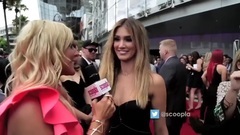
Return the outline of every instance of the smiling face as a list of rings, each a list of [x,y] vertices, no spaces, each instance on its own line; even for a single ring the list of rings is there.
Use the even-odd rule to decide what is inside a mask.
[[[135,59],[136,49],[136,47],[134,43],[133,42],[132,36],[131,35],[127,30],[126,28],[122,26],[117,29],[114,37],[114,41],[113,46],[114,46],[114,50],[117,56],[120,61],[130,61],[134,59]]]

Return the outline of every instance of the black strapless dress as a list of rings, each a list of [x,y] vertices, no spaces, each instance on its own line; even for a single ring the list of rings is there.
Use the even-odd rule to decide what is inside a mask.
[[[145,109],[142,109],[136,105],[136,100],[131,100],[119,106],[116,106],[116,110],[112,117],[110,121],[110,126],[108,135],[151,135],[150,126],[149,127],[150,118],[150,114],[151,104],[149,101]]]
[[[83,109],[81,108],[83,107],[87,104],[86,103],[84,99],[84,85],[82,80],[81,78],[80,83],[76,83],[75,81],[67,80],[63,82],[62,83],[63,87],[68,91],[68,93],[74,102],[74,107],[75,107],[79,110]]]

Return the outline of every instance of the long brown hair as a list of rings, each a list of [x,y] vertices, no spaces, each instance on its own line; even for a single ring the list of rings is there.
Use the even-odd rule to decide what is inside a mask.
[[[101,62],[99,74],[100,74],[101,78],[107,78],[112,88],[112,92],[114,95],[115,89],[115,79],[118,75],[121,67],[120,65],[120,61],[115,53],[113,48],[114,38],[116,32],[119,27],[125,27],[131,35],[133,40],[133,42],[136,46],[137,49],[135,57],[136,57],[134,70],[136,71],[135,78],[135,87],[138,91],[136,97],[137,105],[139,105],[143,109],[146,105],[148,101],[148,93],[150,86],[151,77],[151,72],[149,58],[149,42],[146,30],[140,21],[136,20],[132,18],[124,18],[126,19],[122,19],[117,22],[112,30],[104,47],[104,49]]]

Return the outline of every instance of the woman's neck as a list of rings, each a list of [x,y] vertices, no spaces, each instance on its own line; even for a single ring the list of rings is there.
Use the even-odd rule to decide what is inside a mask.
[[[121,67],[120,74],[125,75],[123,76],[127,76],[134,73],[134,63],[132,62],[121,62]]]

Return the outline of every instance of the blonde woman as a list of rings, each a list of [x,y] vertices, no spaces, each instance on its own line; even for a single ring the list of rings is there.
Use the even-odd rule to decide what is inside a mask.
[[[12,73],[6,85],[9,91],[11,90],[10,96],[0,105],[0,135],[64,135],[62,134],[70,135],[83,135],[83,131],[75,115],[76,110],[71,106],[71,99],[67,93],[62,87],[59,79],[61,75],[72,75],[75,73],[73,64],[78,56],[77,48],[73,43],[72,45],[73,37],[71,30],[61,23],[49,21],[38,20],[29,22],[26,26],[24,26],[17,38],[17,43],[13,51],[9,57]],[[99,135],[103,135],[105,131],[104,131],[108,118],[110,118],[115,109],[115,108],[110,97],[104,97],[100,102],[93,101],[92,105],[93,107],[93,120],[88,131],[89,134]]]
[[[206,95],[206,90],[207,90],[205,86],[203,84],[202,93],[202,102],[203,100],[200,110],[200,119],[203,123],[204,119],[204,118],[206,107],[206,102],[205,104],[206,99],[204,98],[206,98],[205,93]],[[204,57],[203,62],[203,72],[205,72],[206,71],[211,58],[212,54],[211,52],[207,52]]]
[[[212,54],[211,52],[207,52],[204,57],[203,62],[203,71],[204,73],[207,69],[207,67],[210,61]]]
[[[149,115],[151,108],[159,109],[161,112],[165,112],[166,108],[166,90],[164,81],[161,76],[157,74],[152,72],[150,68],[149,57],[149,43],[147,33],[143,25],[137,20],[130,18],[126,18],[118,21],[113,28],[107,41],[104,49],[100,67],[100,74],[101,78],[107,78],[110,83],[112,87],[112,92],[114,100],[116,106],[116,110],[110,122],[110,128],[109,135],[122,135],[126,134],[137,135],[151,135],[149,127],[150,116]],[[168,133],[166,126],[165,117],[160,117],[154,121],[155,123],[155,135],[167,135]]]

